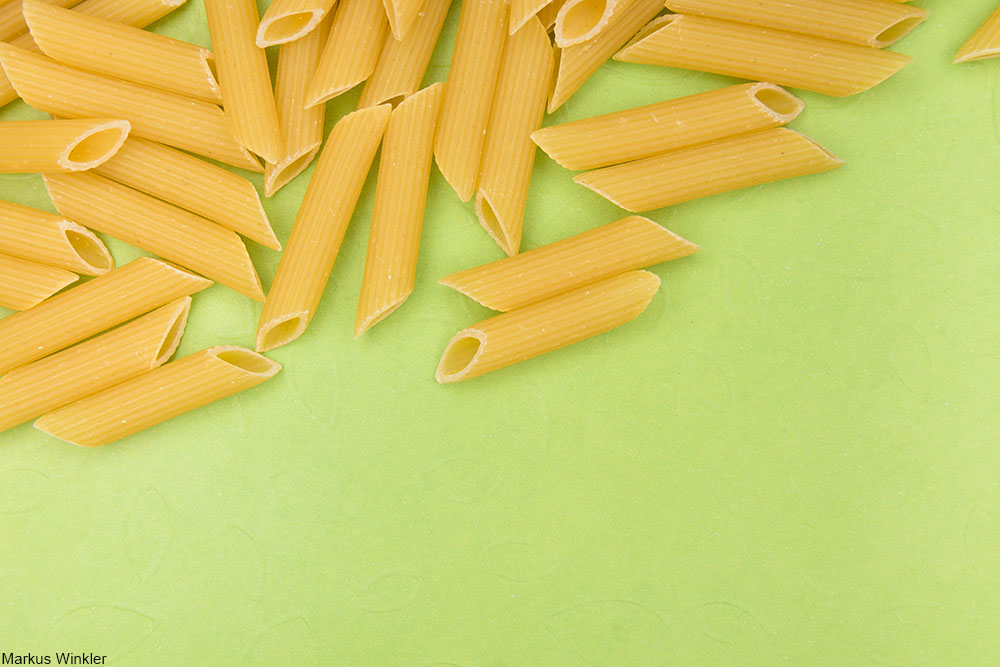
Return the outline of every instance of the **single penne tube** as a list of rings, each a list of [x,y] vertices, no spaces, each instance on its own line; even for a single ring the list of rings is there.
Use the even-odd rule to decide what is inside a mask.
[[[551,0],[511,0],[508,27],[508,32],[511,36],[520,29],[528,20],[536,15],[551,4]]]
[[[440,384],[470,379],[560,348],[610,330],[630,321],[643,312],[660,286],[660,277],[646,271],[632,271],[570,291],[541,302],[487,319],[456,334],[447,345],[436,372],[436,379]]]
[[[65,270],[0,253],[0,307],[18,311],[30,309],[80,278],[77,275]]]
[[[556,18],[563,5],[565,4],[566,0],[552,0],[552,2],[548,3],[537,12],[537,16],[545,29],[549,33],[553,32]]]
[[[284,154],[275,101],[265,52],[257,47],[255,41],[258,24],[257,6],[255,0],[203,0],[213,47],[227,123],[233,136],[239,144],[269,162],[277,162]]]
[[[35,307],[0,319],[0,374],[34,361],[182,297],[190,295],[212,285],[211,281],[164,262],[150,258],[141,258],[50,298]]]
[[[659,18],[613,57],[617,61],[677,67],[773,83],[838,97],[849,96],[868,89],[884,81],[912,60],[909,56],[889,51],[754,26],[690,15],[670,14]]]
[[[342,0],[334,17],[330,32],[306,96],[306,105],[317,105],[345,92],[368,78],[374,71],[385,36],[388,31],[388,24],[382,0]]]
[[[547,33],[541,23],[534,16],[517,32],[508,37],[487,132],[475,204],[476,213],[483,227],[508,255],[516,255],[520,247],[524,213],[536,148],[529,135],[540,127],[544,114],[552,73],[554,57]]]
[[[59,117],[72,118],[120,118],[128,121],[131,126],[130,136],[137,136],[157,141],[246,169],[263,171],[256,159],[234,140],[228,131],[222,111],[216,105],[124,81],[86,72],[60,64],[42,55],[0,43],[0,62],[18,93],[29,105]]]
[[[663,9],[662,0],[637,0],[621,12],[615,14],[604,29],[592,39],[560,50],[555,84],[547,108],[548,113],[553,113],[574,93],[578,90],[589,77],[647,23]]]
[[[560,165],[571,170],[593,169],[647,157],[670,150],[749,132],[785,125],[798,116],[804,107],[803,102],[780,87],[767,83],[749,83],[730,86],[711,91],[540,129],[530,135],[538,146]]]
[[[957,63],[990,58],[1000,56],[1000,7],[998,7],[961,47],[954,57],[953,62]]]
[[[385,103],[397,104],[417,90],[423,78],[451,4],[450,0],[426,0],[421,13],[410,32],[402,40],[398,40],[390,33],[386,35],[375,69],[364,85],[358,103],[358,109]]]
[[[75,445],[90,447],[105,445],[190,411],[257,385],[273,377],[281,368],[280,364],[244,348],[235,346],[220,346],[209,348],[161,366],[48,413],[37,420],[34,425],[38,430]]]
[[[666,7],[675,13],[702,16],[808,35],[828,39],[878,48],[889,46],[902,38],[928,17],[926,10],[902,4],[877,0],[837,0],[834,4],[827,0],[755,0],[752,4],[742,0],[666,0]]]
[[[507,34],[507,3],[503,0],[465,0],[462,5],[456,39],[435,141],[435,160],[442,174],[462,201],[469,201],[475,193],[488,123]]]
[[[0,0],[0,41],[9,42],[29,31],[22,10],[22,0]],[[80,3],[80,0],[48,0],[49,4],[56,7],[69,8]]]
[[[551,298],[561,293],[629,271],[643,268],[690,255],[700,250],[698,246],[644,217],[630,216],[614,222],[518,255],[450,275],[438,281],[468,296],[488,308],[506,312]]]
[[[574,180],[630,212],[643,212],[719,193],[769,182],[831,170],[842,165],[843,161],[809,138],[786,128],[776,128],[664,153],[648,158],[578,174]]]
[[[404,39],[409,33],[421,12],[426,0],[383,0],[385,10],[393,36],[398,40]]]
[[[333,128],[321,153],[299,209],[258,324],[256,348],[261,352],[287,344],[303,334],[317,308],[368,173],[389,119],[391,108],[388,104],[355,111],[341,118]]]
[[[111,331],[14,370],[0,377],[0,432],[162,365],[175,351],[182,337],[192,299],[187,295]]]
[[[44,0],[23,0],[25,17],[31,29],[31,36],[43,53],[55,60],[80,69],[118,78],[214,103],[221,103],[220,91],[211,67],[212,53],[199,46],[106,19],[87,15],[77,11],[53,7]]]
[[[436,83],[403,101],[391,114],[384,137],[375,196],[366,258],[355,324],[355,338],[396,310],[413,291],[418,254],[433,153],[433,139],[444,84]]]
[[[554,35],[556,47],[564,48],[591,40],[607,27],[613,16],[626,10],[635,0],[568,0],[560,9],[556,17],[554,25]]]
[[[317,28],[330,11],[337,0],[274,0],[260,19],[255,40],[257,47],[262,48],[294,42],[306,36]]]
[[[0,173],[44,173],[82,171],[94,168],[110,159],[119,149],[127,137],[131,126],[124,120],[96,120],[53,120],[0,122]]]
[[[102,275],[114,268],[113,258],[101,240],[91,231],[75,222],[58,215],[0,200],[0,252],[9,255],[90,276]]]
[[[280,250],[280,244],[274,234],[256,190],[250,182],[240,176],[208,162],[158,143],[130,137],[112,159],[95,169],[94,173],[197,214],[272,249]]]

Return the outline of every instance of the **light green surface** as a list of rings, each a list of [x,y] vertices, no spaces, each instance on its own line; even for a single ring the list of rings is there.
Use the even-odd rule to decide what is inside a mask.
[[[345,665],[996,664],[1000,661],[1000,296],[998,61],[952,66],[950,57],[996,3],[919,0],[933,17],[897,47],[917,60],[881,87],[844,101],[804,93],[807,109],[793,125],[847,160],[837,171],[678,205],[649,216],[702,246],[701,254],[654,268],[664,286],[642,318],[605,336],[467,383],[439,387],[432,373],[450,335],[489,312],[435,281],[446,274],[502,255],[437,173],[433,176],[416,292],[399,311],[356,342],[351,336],[375,184],[370,178],[318,314],[303,339],[272,354],[286,369],[268,384],[103,449],[78,450],[23,426],[0,436],[0,652],[92,650],[124,664],[318,663]],[[559,122],[718,87],[732,80],[705,74],[615,63],[605,67],[547,123]],[[531,248],[622,217],[621,211],[571,181],[572,174],[538,156],[523,247]],[[181,355],[218,343],[251,345],[260,306],[217,285],[196,297]],[[266,205],[280,239],[286,239],[307,179],[301,177]],[[206,43],[202,9],[196,2],[161,24],[163,32]],[[0,197],[45,206],[40,177],[0,177]],[[251,250],[267,286],[275,273],[277,253],[255,246]],[[427,80],[446,77],[448,49],[438,49]],[[331,107],[330,123],[356,101],[356,91]],[[112,241],[119,263],[139,253]],[[2,120],[28,116],[20,104],[0,114]],[[454,10],[445,33],[450,45],[458,13]]]

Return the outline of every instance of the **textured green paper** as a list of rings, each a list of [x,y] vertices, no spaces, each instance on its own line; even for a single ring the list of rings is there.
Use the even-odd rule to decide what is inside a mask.
[[[120,664],[554,665],[773,664],[827,665],[994,664],[1000,662],[1000,245],[997,186],[1000,181],[1000,61],[951,65],[951,56],[996,2],[917,0],[932,17],[896,47],[917,59],[884,85],[845,100],[803,93],[807,110],[792,124],[847,161],[834,172],[743,190],[652,212],[650,217],[703,246],[701,254],[654,268],[664,286],[642,318],[609,334],[465,384],[438,386],[432,375],[447,339],[489,312],[435,280],[502,255],[435,171],[415,292],[400,310],[355,342],[352,332],[374,189],[370,178],[318,314],[302,339],[271,354],[286,367],[272,382],[111,446],[90,451],[59,443],[25,426],[0,435],[0,652],[95,651]],[[719,87],[733,80],[692,72],[611,62],[546,123],[555,123]],[[529,200],[524,248],[532,248],[623,216],[540,153]],[[218,285],[196,297],[180,355],[219,343],[251,345],[260,306]],[[307,180],[301,177],[266,204],[279,238],[286,239]],[[207,45],[202,6],[193,0],[156,29]],[[48,208],[39,176],[0,177],[0,197]],[[445,79],[458,12],[454,8],[426,81]],[[250,247],[266,286],[274,276],[277,253]],[[328,126],[357,100],[356,90],[331,105]],[[2,120],[39,116],[19,103],[0,113]],[[140,253],[111,241],[119,263]]]

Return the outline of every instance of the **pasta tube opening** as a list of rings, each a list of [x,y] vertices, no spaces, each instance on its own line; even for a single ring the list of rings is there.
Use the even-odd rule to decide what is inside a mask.
[[[180,308],[177,312],[169,328],[164,335],[160,343],[153,361],[150,365],[151,369],[159,366],[166,362],[174,353],[179,345],[185,329],[192,301],[191,297],[183,297],[180,301]]]
[[[272,376],[281,368],[279,364],[249,350],[236,346],[219,346],[208,352],[221,361],[231,365],[244,372],[260,376]]]
[[[804,107],[804,102],[780,87],[769,83],[759,83],[753,93],[753,99],[761,105],[764,111],[771,115],[779,122],[788,123],[800,113]]]
[[[926,16],[913,16],[904,18],[890,25],[875,37],[872,43],[874,47],[881,48],[886,47],[901,39],[905,36],[918,25],[925,20]]]
[[[520,245],[520,238],[515,242],[511,237],[510,230],[503,224],[487,196],[480,194],[476,199],[476,208],[480,222],[489,234],[508,255],[516,255]]]
[[[571,0],[562,7],[557,15],[555,23],[555,41],[558,46],[565,47],[586,41],[595,35],[608,21],[612,12],[617,4],[616,0]]]
[[[479,356],[485,341],[481,333],[474,330],[466,330],[450,342],[441,359],[435,378],[442,383],[458,381],[462,379]]]
[[[287,184],[307,168],[309,164],[317,154],[319,148],[317,145],[289,162],[285,163],[280,162],[272,167],[266,175],[265,186],[265,194],[268,198]]]
[[[260,24],[256,39],[257,46],[263,48],[293,41],[303,36],[314,29],[324,16],[324,12],[319,9],[308,11],[297,12],[274,18],[264,17]]]
[[[79,259],[93,269],[90,275],[99,275],[105,273],[113,268],[113,259],[106,247],[94,233],[78,224],[65,221],[63,228],[64,235],[68,243]]]
[[[256,347],[258,352],[264,352],[287,344],[301,336],[306,327],[305,313],[298,313],[271,321],[261,327],[257,338]]]
[[[60,164],[69,170],[86,170],[100,165],[115,155],[126,139],[131,128],[130,122],[122,120],[115,120],[96,127],[81,135],[79,139],[69,146],[66,151],[60,159]]]

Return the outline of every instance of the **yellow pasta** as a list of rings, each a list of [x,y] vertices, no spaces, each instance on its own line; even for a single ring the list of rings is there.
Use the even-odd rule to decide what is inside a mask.
[[[0,432],[162,365],[175,352],[184,331],[191,302],[191,297],[183,297],[116,329],[12,371],[0,378]]]
[[[303,199],[258,324],[256,348],[262,352],[284,345],[301,336],[315,312],[325,287],[368,172],[390,116],[390,105],[380,105],[359,110],[345,116],[334,126],[322,151]]]
[[[624,12],[636,0],[568,0],[558,12],[554,25],[554,33],[556,46],[564,48],[591,40],[607,27],[614,15]]]
[[[334,17],[329,37],[324,48],[306,96],[306,104],[311,105],[320,104],[352,88],[366,79],[373,73],[388,29],[388,23],[381,0],[342,0]]]
[[[0,374],[41,358],[179,298],[193,294],[211,285],[211,281],[164,262],[150,258],[141,258],[55,296],[32,308],[0,319]]]
[[[731,86],[703,93],[540,129],[531,135],[536,144],[561,166],[574,170],[592,169],[651,156],[662,152],[738,134],[784,125],[796,118],[804,107],[803,102],[778,86],[766,83],[750,83]]]
[[[253,185],[245,179],[218,166],[155,142],[130,137],[112,159],[95,169],[95,173],[197,214],[270,248],[280,250],[280,244],[276,238]]]
[[[855,94],[881,83],[913,59],[904,54],[770,29],[695,16],[673,14],[659,18],[613,58],[618,61],[678,67],[774,83],[839,97]]]
[[[57,215],[0,200],[0,252],[5,254],[87,275],[102,275],[114,267],[113,258],[99,238],[92,232],[77,223]]]
[[[74,174],[51,174],[44,177],[52,201],[60,213],[89,227],[193,270],[256,300],[263,301],[264,297],[256,271],[243,243],[236,234],[206,219],[95,174],[78,173]]]
[[[563,347],[607,331],[630,321],[643,312],[659,288],[660,280],[656,275],[645,271],[631,271],[606,280],[579,288],[529,306],[493,317],[461,331],[452,338],[445,349],[436,373],[437,382],[447,383],[470,379]]]
[[[47,121],[14,121],[0,122],[0,173],[40,173],[82,171],[96,167],[111,158],[125,141],[130,129],[129,122],[120,120],[51,120]]]
[[[256,47],[255,39],[258,25],[257,6],[255,0],[203,0],[213,47],[227,123],[233,136],[239,144],[269,162],[278,162],[285,155],[265,51]]]
[[[435,141],[435,159],[442,174],[462,201],[469,201],[475,193],[486,132],[507,34],[507,3],[503,0],[464,0],[462,7],[449,75]]]
[[[628,6],[626,10],[615,14],[604,29],[591,40],[562,49],[559,53],[556,80],[547,110],[550,115],[561,106],[587,79],[640,29],[663,9],[662,0],[638,0]]]
[[[72,118],[121,118],[131,123],[131,135],[158,141],[236,166],[262,172],[258,162],[242,147],[234,141],[228,130],[221,110],[215,105],[127,82],[81,71],[58,63],[44,56],[0,43],[0,60],[18,93],[29,105],[57,116]]]
[[[451,4],[450,0],[426,0],[421,13],[411,30],[404,39],[398,40],[391,34],[386,35],[375,69],[364,85],[358,103],[358,109],[384,103],[397,104],[418,89],[423,78]]]
[[[385,10],[393,36],[398,40],[402,40],[408,35],[424,6],[426,0],[384,0]]]
[[[28,31],[28,27],[22,12],[22,0],[0,0],[0,41],[8,42],[22,35]],[[80,0],[48,0],[48,4],[56,7],[69,8],[79,4]]]
[[[330,11],[337,0],[274,0],[261,18],[256,35],[256,45],[261,48],[294,42],[306,36],[317,28]]]
[[[566,0],[553,0],[538,11],[537,16],[542,24],[549,33],[554,30],[555,21],[561,8],[565,4]]]
[[[534,16],[517,32],[508,38],[505,50],[486,138],[475,205],[477,216],[484,228],[508,255],[516,255],[520,246],[524,213],[536,147],[529,135],[541,125],[552,74],[553,53],[546,30]]]
[[[700,250],[698,246],[644,217],[631,216],[536,249],[447,276],[439,282],[468,296],[488,308],[507,312],[553,297],[561,293],[629,271],[690,255]]]
[[[511,36],[516,32],[531,18],[537,15],[544,9],[550,6],[552,0],[511,0],[508,25],[508,31]]]
[[[57,268],[0,253],[0,308],[15,310],[23,310],[31,308],[78,279],[76,274]]]
[[[33,426],[43,432],[75,445],[91,447],[105,445],[177,416],[257,385],[273,377],[281,368],[280,364],[244,348],[233,346],[221,346],[210,348],[164,365],[46,414],[37,420]]]
[[[432,160],[434,131],[439,111],[443,84],[437,83],[406,99],[391,114],[384,138],[372,216],[370,233],[355,326],[355,338],[392,313],[408,298],[414,286],[419,246]]]
[[[1000,7],[998,7],[984,23],[973,34],[958,51],[952,61],[956,63],[990,58],[1000,56]]]
[[[776,128],[664,153],[648,158],[579,174],[573,179],[630,212],[647,211],[710,195],[778,180],[830,170],[842,165],[843,161],[809,138],[786,128]]]

